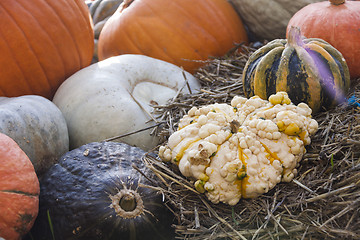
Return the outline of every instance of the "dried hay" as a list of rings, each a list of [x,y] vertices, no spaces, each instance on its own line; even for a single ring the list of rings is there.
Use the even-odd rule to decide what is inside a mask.
[[[291,183],[281,183],[266,194],[255,199],[242,199],[237,205],[232,207],[224,204],[213,204],[202,194],[195,191],[192,182],[182,176],[177,167],[170,163],[164,163],[151,156],[144,157],[149,166],[159,177],[159,190],[163,192],[176,217],[174,226],[177,234],[177,239],[329,239],[360,239],[360,112],[359,108],[349,106],[344,104],[328,111],[317,114],[313,117],[319,122],[319,129],[309,146],[298,170],[298,175]],[[167,106],[155,106],[157,114],[161,115],[159,122],[166,122],[153,133],[161,136],[165,139],[176,130],[178,120],[193,106],[200,106],[218,102],[230,102],[234,95],[243,95],[241,76],[242,70],[250,54],[256,49],[252,47],[242,47],[243,53],[212,60],[195,75],[202,83],[202,92],[186,95],[177,95]],[[360,85],[354,87],[351,93],[360,98]]]

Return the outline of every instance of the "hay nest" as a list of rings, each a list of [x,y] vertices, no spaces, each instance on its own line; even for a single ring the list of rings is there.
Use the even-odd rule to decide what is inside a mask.
[[[298,170],[298,174],[292,182],[279,184],[269,192],[255,199],[243,199],[234,207],[223,204],[212,204],[206,197],[195,190],[191,181],[183,177],[176,167],[170,163],[164,163],[154,157],[146,156],[145,160],[150,168],[156,173],[159,179],[159,190],[163,193],[168,204],[176,216],[174,227],[177,234],[177,239],[333,239],[360,239],[360,111],[355,100],[355,105],[344,104],[333,109],[314,115],[319,124],[318,132],[313,136],[311,145],[307,146],[307,151]],[[165,139],[176,130],[178,121],[193,106],[201,106],[216,103],[229,103],[235,95],[243,95],[241,77],[242,71],[249,56],[258,46],[242,47],[243,54],[231,54],[226,57],[214,59],[208,62],[207,66],[199,70],[195,75],[202,83],[201,92],[187,95],[178,95],[165,106],[155,106],[156,113],[160,115],[159,122],[165,123],[154,132]],[[360,98],[360,85],[354,87],[350,94]]]

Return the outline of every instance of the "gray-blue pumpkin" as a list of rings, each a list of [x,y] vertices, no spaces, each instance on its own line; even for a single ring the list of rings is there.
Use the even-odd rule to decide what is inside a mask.
[[[95,142],[84,145],[65,154],[43,177],[40,182],[41,189],[39,213],[31,233],[34,240],[52,239],[49,223],[49,217],[52,223],[56,240],[83,239],[129,240],[138,239],[170,240],[174,238],[174,230],[171,226],[173,215],[163,201],[163,195],[153,188],[157,185],[156,178],[151,170],[144,165],[142,158],[146,152],[138,148],[123,143],[111,142]]]
[[[69,136],[66,121],[62,113],[54,103],[43,97],[35,95],[27,95],[23,96],[10,98],[6,97],[0,97],[0,132],[12,138],[28,156],[33,164],[37,174],[41,175],[54,164],[58,160],[60,156],[69,151]]]

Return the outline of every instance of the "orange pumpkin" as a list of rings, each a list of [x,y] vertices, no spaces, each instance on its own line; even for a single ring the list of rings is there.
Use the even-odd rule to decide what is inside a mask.
[[[291,26],[299,27],[303,35],[308,38],[320,38],[326,41],[342,53],[349,68],[351,79],[360,77],[360,2],[356,1],[336,0],[329,0],[331,1],[326,1],[310,4],[299,10],[290,20],[287,27],[287,33]]]
[[[127,54],[141,54],[169,62],[182,67],[187,71],[192,73],[201,66],[205,64],[202,62],[210,57],[222,56],[238,44],[249,41],[243,23],[230,3],[226,0],[125,0],[117,10],[108,20],[102,30],[99,37],[98,48],[99,61],[116,55]]]
[[[0,75],[0,96],[13,97],[29,94],[35,94],[51,99],[56,90],[65,79],[80,69],[90,64],[92,59],[94,45],[92,21],[87,6],[83,0],[58,0],[54,1],[34,0],[1,0],[0,5],[0,64],[1,68]]]
[[[27,156],[16,143],[16,142],[4,134],[0,133],[0,239],[12,240],[21,239],[31,228],[37,216],[39,207],[39,192],[40,194],[39,182],[32,164]]]

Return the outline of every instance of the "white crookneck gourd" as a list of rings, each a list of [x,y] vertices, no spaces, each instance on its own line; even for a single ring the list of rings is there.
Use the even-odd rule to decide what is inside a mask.
[[[119,141],[138,147],[146,151],[153,149],[161,142],[161,137],[153,132],[153,127],[161,121],[155,110],[155,106],[164,105],[179,93],[186,94],[198,92],[200,88],[200,82],[192,74],[173,64],[143,55],[135,54],[123,54],[100,61],[78,71],[63,82],[56,92],[52,101],[61,111],[66,120],[69,134],[70,149],[74,149],[91,142],[99,142],[114,137]],[[124,135],[120,138],[115,137]]]
[[[231,205],[236,205],[241,198],[253,198],[267,192],[281,181],[288,182],[292,180],[297,173],[297,167],[306,151],[305,146],[311,143],[310,136],[318,130],[318,122],[311,117],[312,110],[304,103],[293,105],[285,92],[278,92],[277,94],[270,96],[268,101],[255,96],[249,99],[237,96],[232,99],[231,105],[218,103],[198,108],[194,107],[179,121],[179,129],[170,136],[166,145],[159,148],[159,156],[164,161],[171,161],[177,164],[182,174],[194,180],[195,187],[200,193],[205,193],[209,200],[215,203],[222,202]]]

